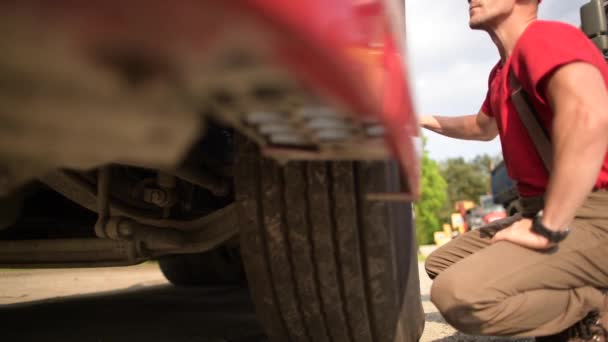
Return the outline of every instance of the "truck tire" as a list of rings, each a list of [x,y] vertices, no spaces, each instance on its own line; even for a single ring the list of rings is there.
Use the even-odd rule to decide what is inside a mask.
[[[169,282],[177,286],[238,286],[246,284],[246,279],[240,255],[234,255],[235,251],[227,247],[223,246],[207,252],[196,254],[168,255],[159,258],[159,265],[160,269]]]
[[[424,326],[424,313],[421,304],[416,246],[411,203],[370,201],[365,199],[366,194],[372,192],[396,192],[400,189],[398,169],[395,164],[382,162],[291,162],[284,166],[260,157],[255,145],[244,140],[237,142],[235,176],[239,221],[241,228],[241,248],[246,272],[257,314],[272,342],[373,342],[418,341]]]

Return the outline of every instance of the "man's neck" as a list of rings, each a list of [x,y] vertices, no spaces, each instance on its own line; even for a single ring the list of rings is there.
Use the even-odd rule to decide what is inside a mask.
[[[512,15],[502,21],[493,27],[486,30],[497,47],[503,64],[505,63],[513,51],[517,42],[524,32],[528,25],[537,20],[536,15],[529,14],[531,15]]]

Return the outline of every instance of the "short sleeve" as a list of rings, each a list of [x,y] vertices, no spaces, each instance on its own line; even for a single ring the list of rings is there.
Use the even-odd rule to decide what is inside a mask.
[[[490,117],[494,117],[494,115],[492,112],[491,106],[490,103],[490,93],[489,89],[479,111]]]
[[[494,117],[494,114],[492,110],[491,103],[491,97],[492,91],[496,91],[494,88],[495,82],[494,82],[497,74],[500,67],[500,60],[492,69],[489,75],[488,80],[488,89],[484,100],[480,109],[480,113],[481,112],[490,117]]]
[[[540,95],[545,78],[561,67],[574,62],[587,62],[596,66],[598,62],[603,63],[602,55],[592,42],[577,28],[564,23],[539,21],[532,24],[520,39],[513,53],[512,66],[514,72],[526,92]]]

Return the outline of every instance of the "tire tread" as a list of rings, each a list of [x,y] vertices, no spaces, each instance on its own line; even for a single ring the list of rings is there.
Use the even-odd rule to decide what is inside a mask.
[[[295,162],[282,167],[269,160],[260,160],[259,155],[249,152],[237,165],[237,199],[243,208],[241,212],[243,229],[242,240],[243,255],[254,300],[262,321],[273,342],[400,342],[416,340],[420,335],[424,318],[419,298],[419,287],[410,289],[416,266],[410,259],[415,257],[411,241],[401,247],[395,239],[414,236],[393,231],[412,222],[400,222],[410,216],[398,213],[412,208],[408,205],[366,201],[365,194],[380,189],[390,191],[399,185],[386,180],[396,176],[387,163],[349,162]],[[411,307],[402,307],[406,301]],[[255,224],[255,229],[245,226]],[[401,248],[408,248],[407,255]]]

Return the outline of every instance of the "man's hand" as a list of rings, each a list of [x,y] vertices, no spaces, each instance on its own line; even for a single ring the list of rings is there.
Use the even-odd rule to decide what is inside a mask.
[[[532,220],[525,218],[516,222],[510,226],[496,233],[492,240],[492,244],[501,241],[507,241],[528,248],[542,250],[548,249],[556,245],[548,241],[548,239],[543,236],[539,235],[532,231]]]
[[[418,120],[421,127],[426,128],[438,126],[439,124],[435,118],[431,115],[421,115]]]

